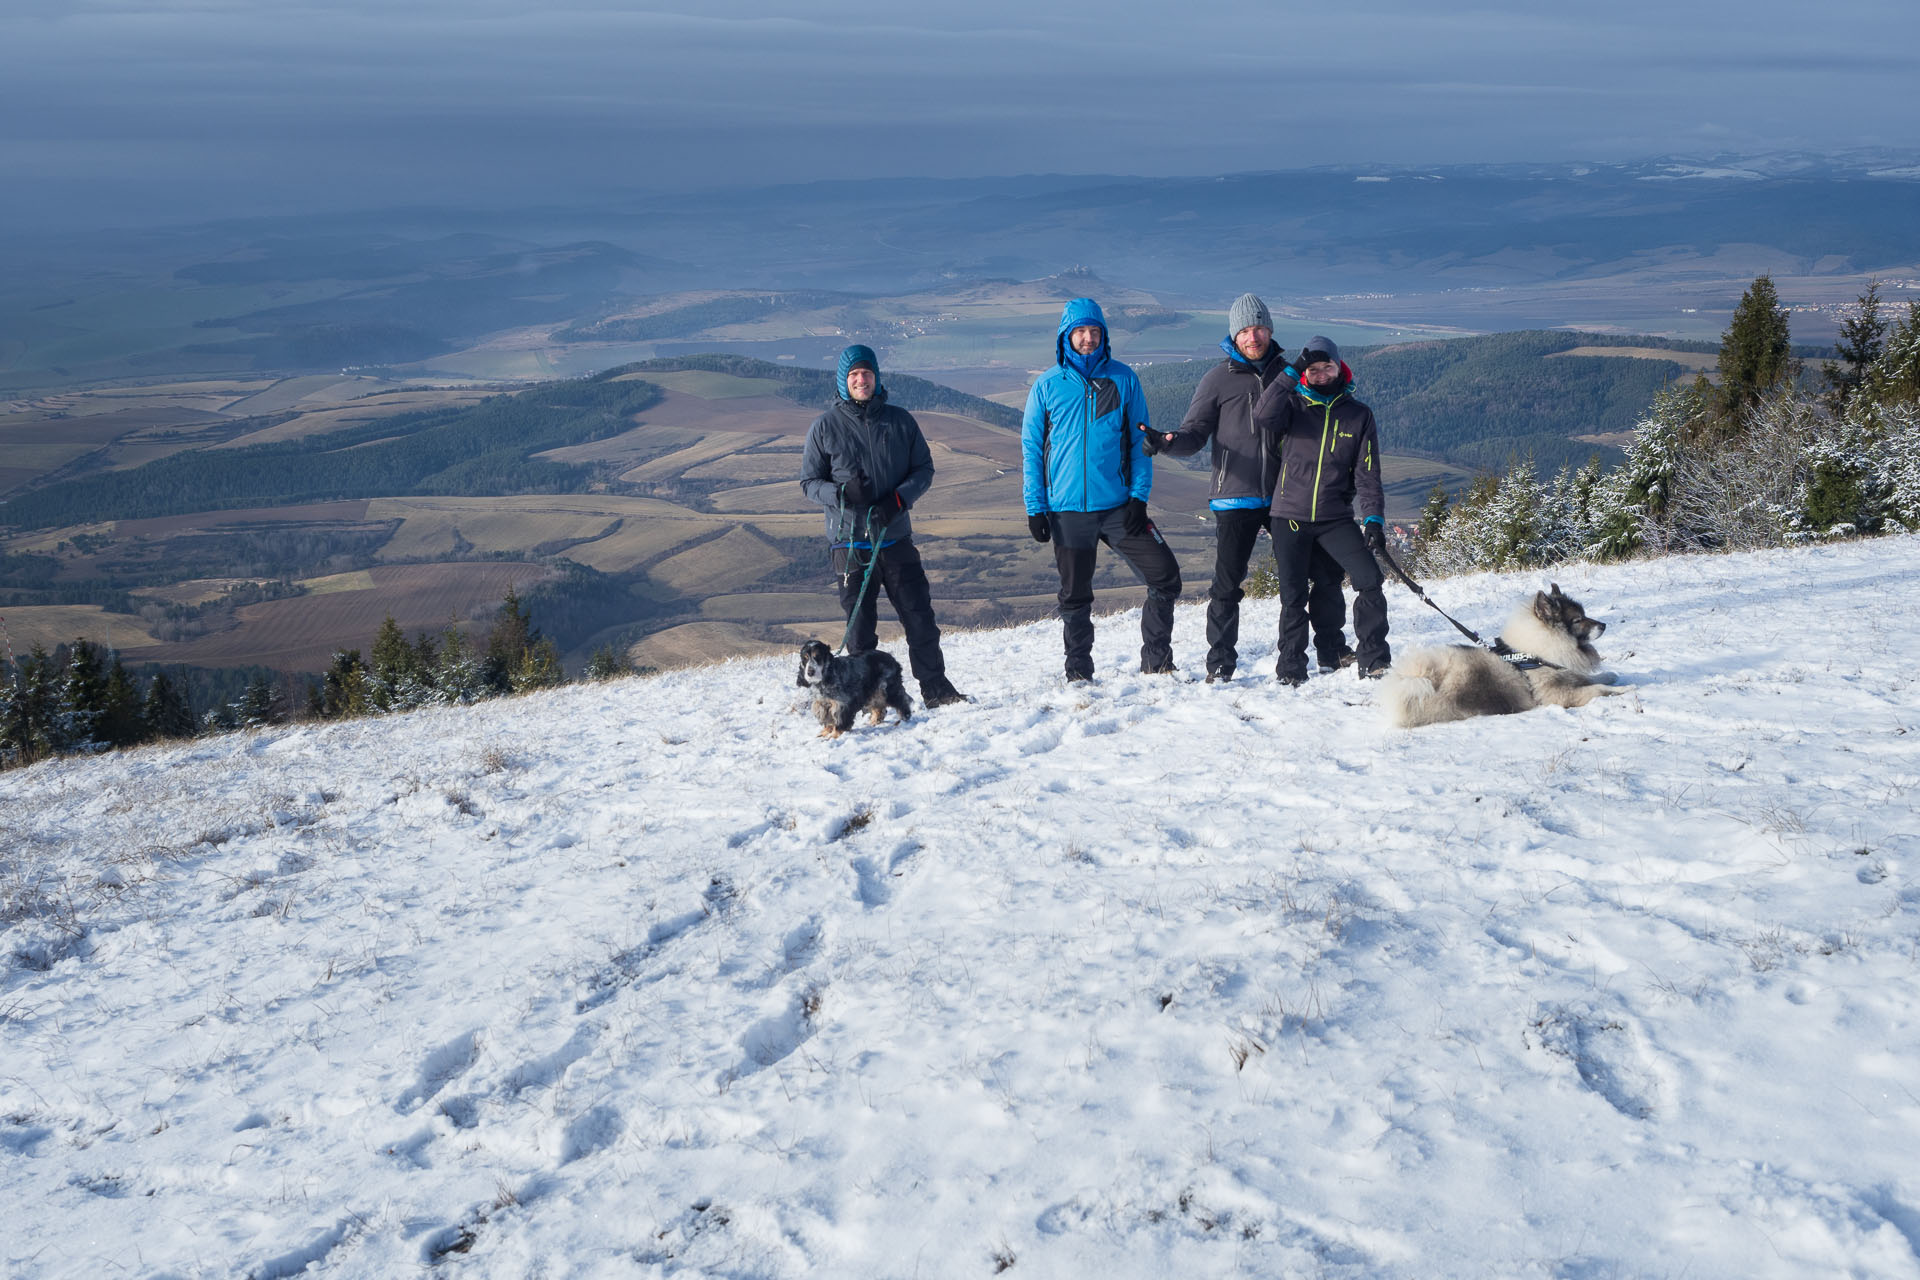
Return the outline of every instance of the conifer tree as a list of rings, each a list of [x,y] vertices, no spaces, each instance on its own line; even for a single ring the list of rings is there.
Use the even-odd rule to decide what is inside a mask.
[[[457,621],[450,620],[437,647],[436,661],[432,667],[432,702],[468,704],[486,695],[481,663],[472,646],[458,628]]]
[[[1920,303],[1909,302],[1906,316],[1892,324],[1880,358],[1867,378],[1872,400],[1881,405],[1909,404],[1920,402]]]
[[[37,643],[29,654],[15,663],[0,721],[0,753],[9,763],[20,764],[30,763],[58,751],[54,730],[59,700],[56,661]]]
[[[98,647],[83,638],[76,639],[70,647],[65,674],[60,686],[56,711],[51,728],[54,749],[58,751],[98,751],[107,745],[100,730],[105,711],[106,678]]]
[[[1626,460],[1596,485],[1591,497],[1589,554],[1605,558],[1623,558],[1646,550],[1648,533],[1664,518],[1681,452],[1683,434],[1700,415],[1702,392],[1698,385],[1662,391],[1638,423],[1626,447]]]
[[[417,654],[392,615],[388,613],[382,622],[371,649],[370,673],[366,683],[370,705],[375,709],[383,711],[404,709],[413,704],[404,700],[403,688],[410,691],[418,684]]]
[[[106,744],[116,748],[130,746],[148,739],[151,735],[143,717],[140,697],[120,658],[115,654],[106,676],[102,701],[102,714],[99,724],[99,735]]]
[[[239,727],[250,728],[275,723],[280,719],[278,695],[271,681],[264,675],[257,674],[250,679],[240,699],[231,705],[231,721]]]
[[[1842,412],[1866,381],[1883,354],[1888,323],[1881,318],[1878,282],[1874,280],[1858,299],[1858,309],[1841,324],[1836,345],[1842,363],[1824,362],[1821,371],[1830,389],[1830,401],[1836,412]]]
[[[156,671],[148,686],[142,706],[143,719],[150,733],[161,738],[181,738],[193,736],[194,723],[184,687],[174,681],[163,671]]]
[[[632,666],[623,653],[610,644],[595,650],[584,670],[584,676],[594,680],[605,680],[632,674]]]
[[[1720,439],[1739,434],[1744,416],[1763,394],[1792,379],[1799,372],[1791,354],[1789,320],[1769,275],[1762,275],[1745,292],[1724,335],[1718,362],[1720,377],[1718,412],[1711,434]]]
[[[523,652],[520,663],[513,676],[513,691],[518,692],[556,686],[564,682],[564,676],[556,646],[550,639],[542,637],[536,640]]]
[[[522,603],[511,584],[506,593],[489,637],[483,665],[484,678],[489,689],[497,693],[506,693],[514,688],[514,677],[521,667],[528,649],[538,638],[538,633],[532,624],[530,612]]]
[[[42,647],[36,645],[32,651],[12,664],[4,684],[0,684],[0,766],[28,764],[52,752],[52,745],[47,727],[52,711],[55,694],[50,677],[51,660]]]
[[[353,717],[367,714],[372,708],[369,700],[368,673],[358,649],[335,652],[320,685],[318,714],[325,718]]]

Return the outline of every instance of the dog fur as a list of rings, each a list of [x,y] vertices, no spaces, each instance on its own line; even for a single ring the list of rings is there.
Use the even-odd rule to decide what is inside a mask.
[[[1598,696],[1622,692],[1610,687],[1617,677],[1599,670],[1602,660],[1591,642],[1605,632],[1605,624],[1587,616],[1582,606],[1551,583],[1549,592],[1539,592],[1512,615],[1499,638],[1511,650],[1552,664],[1524,669],[1483,647],[1457,645],[1417,650],[1396,662],[1383,683],[1382,700],[1393,725],[1415,727],[1488,715],[1514,714],[1545,705],[1579,708]]]
[[[900,664],[894,657],[878,649],[836,658],[828,646],[818,640],[808,642],[800,649],[797,685],[813,690],[812,709],[822,725],[821,737],[837,737],[849,730],[860,710],[870,711],[873,725],[881,725],[890,706],[899,712],[902,723],[910,718],[912,704],[904,689]]]

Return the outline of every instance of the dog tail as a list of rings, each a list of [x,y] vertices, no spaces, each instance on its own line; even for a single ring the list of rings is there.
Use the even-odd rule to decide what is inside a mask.
[[[1400,728],[1411,728],[1463,718],[1458,709],[1447,699],[1441,697],[1431,679],[1390,671],[1380,686],[1380,701],[1390,724]]]

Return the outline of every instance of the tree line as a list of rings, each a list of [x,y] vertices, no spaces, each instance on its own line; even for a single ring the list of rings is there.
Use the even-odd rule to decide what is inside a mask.
[[[838,395],[834,372],[791,367],[748,357],[721,353],[702,353],[694,355],[658,358],[635,363],[610,372],[651,372],[706,371],[778,383],[778,395],[810,409],[826,406]],[[1013,408],[921,378],[889,371],[881,379],[891,403],[912,411],[950,412],[1012,430],[1020,429],[1021,413]]]
[[[232,450],[183,452],[128,470],[77,478],[15,496],[0,511],[7,524],[28,528],[172,515],[219,509],[406,494],[480,495],[579,491],[591,479],[591,468],[556,463],[533,456],[547,450],[605,438],[631,428],[634,416],[659,401],[660,388],[641,380],[617,381],[612,371],[591,378],[546,384],[524,392],[491,397],[476,405],[388,417],[338,432]]]
[[[1621,465],[1606,471],[1597,458],[1541,478],[1531,457],[1515,457],[1503,474],[1482,476],[1454,503],[1437,487],[1420,520],[1411,553],[1420,569],[1435,574],[1548,566],[1572,559],[1612,559],[1687,551],[1750,549],[1888,532],[1920,532],[1920,303],[1909,303],[1903,316],[1888,316],[1876,282],[1862,294],[1841,328],[1835,356],[1809,372],[1791,344],[1789,318],[1771,279],[1763,274],[1745,293],[1721,342],[1717,382],[1702,378],[1661,391],[1638,419]]]
[[[94,753],[157,741],[264,726],[293,719],[334,719],[399,712],[433,705],[456,705],[565,683],[556,643],[535,626],[529,608],[510,587],[484,639],[471,638],[451,623],[438,634],[422,631],[410,639],[388,614],[363,657],[359,648],[336,652],[325,674],[305,680],[299,707],[293,706],[273,672],[254,671],[238,694],[195,712],[184,676],[157,669],[142,683],[116,655],[83,638],[49,652],[38,644],[28,655],[0,665],[0,768],[17,767],[53,756]],[[583,678],[602,679],[632,672],[622,655],[604,646],[589,660]]]

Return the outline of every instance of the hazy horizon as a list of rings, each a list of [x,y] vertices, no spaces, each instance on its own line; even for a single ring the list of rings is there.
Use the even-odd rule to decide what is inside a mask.
[[[1138,2],[1053,13],[993,0],[957,12],[872,15],[836,0],[795,16],[761,0],[689,6],[581,2],[539,11],[516,0],[424,0],[403,11],[358,1],[254,6],[210,0],[28,0],[0,16],[0,174],[12,197],[2,217],[13,229],[125,226],[417,205],[515,207],[831,179],[1079,174],[1186,177],[1360,163],[1618,162],[1665,155],[1908,148],[1920,133],[1920,99],[1906,90],[1920,68],[1920,10],[1858,0],[1827,8],[1816,23],[1775,0],[1743,8],[1737,28],[1716,13],[1636,1],[1573,17],[1506,3],[1446,14],[1394,0],[1305,15],[1239,1],[1200,17]]]

